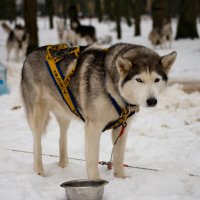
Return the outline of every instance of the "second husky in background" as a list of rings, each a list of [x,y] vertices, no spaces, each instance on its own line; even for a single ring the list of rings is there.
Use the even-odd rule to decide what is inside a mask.
[[[68,28],[67,29],[64,23],[64,20],[62,19],[60,19],[56,21],[57,23],[57,31],[58,35],[59,43],[67,44],[73,46],[77,46],[79,42],[79,38],[77,34],[72,30]]]
[[[74,30],[80,39],[84,39],[87,42],[86,45],[89,44],[93,43],[97,41],[96,36],[96,30],[94,26],[88,25],[81,25],[79,20],[73,20],[69,23],[71,23],[71,29]]]
[[[154,48],[157,46],[160,46],[161,50],[163,48],[167,48],[167,47],[171,48],[172,46],[173,34],[171,24],[169,21],[165,20],[164,19],[163,26],[161,28],[157,27],[153,28],[154,29],[150,32],[149,36],[149,40]],[[168,42],[168,46],[167,44]]]
[[[10,59],[10,54],[13,49],[15,52],[15,61],[19,62],[20,58],[20,54],[21,52],[21,57],[24,58],[26,54],[27,49],[29,41],[29,35],[26,30],[24,26],[20,25],[16,25],[13,30],[8,24],[5,23],[2,23],[2,28],[8,33],[7,42],[6,40],[7,56],[7,61],[11,60]]]
[[[165,44],[164,48],[167,48],[167,41],[168,43],[168,47],[171,48],[172,48],[173,35],[172,26],[170,22],[171,21],[164,20],[162,29],[162,33],[164,38],[163,41],[164,39],[164,46]]]

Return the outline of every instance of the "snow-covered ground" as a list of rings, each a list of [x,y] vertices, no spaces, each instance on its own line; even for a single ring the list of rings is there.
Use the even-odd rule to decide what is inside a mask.
[[[159,104],[156,108],[152,109],[141,108],[141,110],[134,118],[130,131],[127,144],[125,163],[134,166],[144,167],[158,169],[158,172],[130,168],[126,168],[127,178],[122,180],[113,177],[112,171],[107,171],[105,166],[99,166],[102,178],[108,180],[109,184],[105,187],[104,200],[200,200],[200,93],[185,94],[180,85],[175,85],[170,87],[164,92],[160,98]],[[40,200],[46,199],[51,200],[65,200],[65,195],[64,190],[58,185],[65,181],[75,179],[86,178],[85,162],[71,159],[67,168],[63,169],[57,166],[58,157],[43,156],[45,172],[46,177],[40,177],[33,173],[33,155],[9,150],[11,149],[32,152],[32,136],[26,120],[23,107],[20,109],[13,110],[12,107],[22,105],[19,89],[20,76],[22,63],[5,62],[6,55],[5,46],[5,41],[6,35],[0,28],[0,60],[5,63],[8,68],[8,81],[11,94],[0,96],[0,199],[5,200],[15,199],[18,200],[31,200],[35,199]],[[173,42],[173,49],[157,50],[162,55],[176,49],[179,55],[170,75],[171,78],[175,79],[200,80],[200,49],[199,44],[200,40],[181,40]],[[84,159],[84,141],[83,124],[79,122],[72,122],[69,131],[69,156],[72,158],[80,158]],[[53,115],[43,140],[43,153],[53,155],[58,155],[58,148],[59,130]],[[149,32],[151,28],[151,20],[145,17],[142,22],[142,37],[133,37],[133,28],[129,28],[123,23],[123,41],[141,44],[150,47],[147,38]],[[40,45],[58,42],[56,30],[48,30],[48,25],[46,20],[40,18],[39,26]],[[110,132],[102,133],[100,160],[109,160],[112,147],[110,137]],[[97,36],[100,37],[111,34],[114,38],[112,42],[116,42],[114,29],[114,24],[99,24],[95,21],[92,22],[97,28]],[[173,21],[173,28],[175,31],[176,21]],[[190,173],[199,176],[189,176]],[[83,21],[87,24],[88,20]]]

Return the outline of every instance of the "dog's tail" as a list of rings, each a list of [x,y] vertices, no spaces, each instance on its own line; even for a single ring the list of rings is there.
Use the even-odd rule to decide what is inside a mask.
[[[4,30],[8,33],[10,33],[12,30],[12,28],[8,25],[9,24],[3,23],[1,25]]]

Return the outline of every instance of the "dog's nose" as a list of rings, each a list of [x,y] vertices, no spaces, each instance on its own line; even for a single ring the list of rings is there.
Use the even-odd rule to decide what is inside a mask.
[[[154,107],[157,103],[157,99],[153,98],[149,98],[148,100],[147,98],[147,105],[150,107]]]

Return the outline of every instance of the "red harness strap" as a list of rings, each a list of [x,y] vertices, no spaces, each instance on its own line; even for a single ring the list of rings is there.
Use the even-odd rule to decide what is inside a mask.
[[[118,137],[115,142],[114,145],[117,143],[118,138],[120,138],[122,136],[127,125],[126,121],[122,126],[121,130]]]
[[[127,125],[126,121],[125,123],[123,123],[121,130],[118,136],[113,145],[111,156],[110,161],[109,162],[101,161],[98,163],[101,165],[107,165],[107,169],[110,170],[112,169],[112,158],[114,147],[116,144],[118,140],[124,133],[124,131]]]
[[[124,134],[124,131],[127,125],[127,123],[125,121],[122,125],[122,126],[121,130],[117,138],[114,143],[113,147],[114,149],[114,146],[117,142],[120,137]]]

